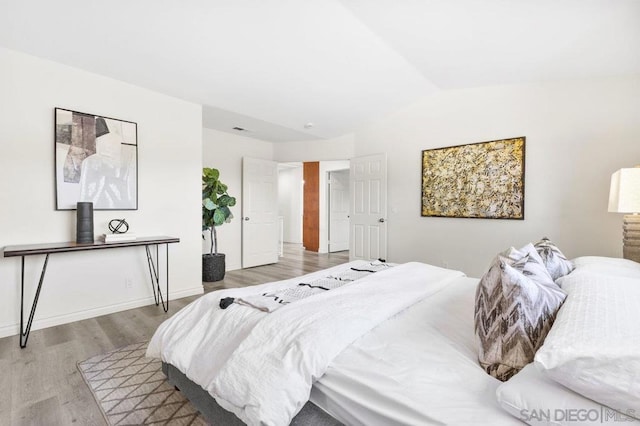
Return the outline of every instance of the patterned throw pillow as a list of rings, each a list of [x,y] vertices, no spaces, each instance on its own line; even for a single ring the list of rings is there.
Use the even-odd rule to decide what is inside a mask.
[[[545,237],[535,244],[535,248],[543,260],[546,267],[554,281],[559,278],[568,274],[575,269],[574,263],[566,258],[559,248],[546,237]]]
[[[530,243],[518,250],[512,247],[500,255],[508,258],[512,262],[511,265],[524,274],[524,275],[542,285],[556,289],[559,287],[554,283],[554,280],[548,271],[543,260],[532,243]]]
[[[542,260],[537,254],[530,253],[533,246],[529,245],[520,250],[512,249],[497,256],[489,270],[482,278],[476,290],[475,315],[475,332],[479,345],[479,362],[487,373],[502,381],[506,381],[534,359],[536,351],[542,344],[566,295],[551,279],[543,267]]]

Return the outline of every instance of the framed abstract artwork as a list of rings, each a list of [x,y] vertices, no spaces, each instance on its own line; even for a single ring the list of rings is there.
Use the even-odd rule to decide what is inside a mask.
[[[58,108],[55,108],[55,160],[56,210],[74,210],[77,202],[93,202],[94,210],[136,210],[138,206],[137,159],[137,123]]]
[[[524,220],[525,137],[513,138],[426,150],[422,151],[422,216]]]

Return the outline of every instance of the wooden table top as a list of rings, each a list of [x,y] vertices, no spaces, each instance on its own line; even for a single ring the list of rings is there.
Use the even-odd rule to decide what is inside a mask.
[[[74,242],[46,243],[39,244],[6,246],[4,249],[4,257],[36,255],[55,253],[92,250],[149,245],[175,243],[179,243],[180,239],[176,237],[160,236],[154,237],[139,237],[134,240],[111,242],[107,243],[97,240],[93,243],[85,243],[81,244]]]

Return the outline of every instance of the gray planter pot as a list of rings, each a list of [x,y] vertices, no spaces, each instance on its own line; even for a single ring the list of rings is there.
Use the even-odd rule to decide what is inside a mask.
[[[219,281],[223,279],[225,275],[225,254],[221,253],[216,254],[202,254],[202,280],[205,282],[212,282]]]

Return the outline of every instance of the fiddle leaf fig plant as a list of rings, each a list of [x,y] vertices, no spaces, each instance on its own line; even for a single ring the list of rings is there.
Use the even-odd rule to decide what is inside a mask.
[[[212,168],[203,168],[202,181],[202,232],[209,231],[211,238],[211,247],[209,255],[218,254],[217,236],[216,227],[230,222],[233,217],[230,207],[236,206],[236,198],[229,195],[227,191],[228,187],[219,180],[219,170]]]

